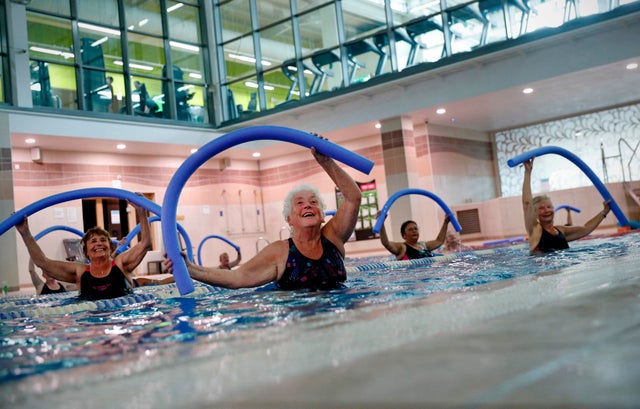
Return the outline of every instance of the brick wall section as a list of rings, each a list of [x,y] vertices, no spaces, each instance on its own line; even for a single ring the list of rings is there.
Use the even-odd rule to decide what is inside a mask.
[[[16,162],[20,169],[14,170],[13,179],[14,186],[20,187],[61,186],[84,183],[111,184],[111,181],[120,178],[123,182],[153,186],[168,186],[176,168],[141,166],[127,166],[115,165],[111,166],[58,163],[52,163]],[[300,183],[303,179],[323,171],[314,160],[309,160],[265,170],[260,172],[253,170],[236,170],[229,168],[223,170],[213,169],[198,169],[192,174],[187,183],[186,187],[194,187],[219,184],[239,184],[259,186],[261,178],[263,187],[295,184]],[[358,153],[374,161],[376,165],[382,164],[382,151],[380,146],[375,146],[358,151]]]

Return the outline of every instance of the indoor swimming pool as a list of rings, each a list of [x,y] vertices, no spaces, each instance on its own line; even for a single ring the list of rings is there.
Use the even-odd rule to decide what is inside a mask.
[[[345,288],[326,292],[283,292],[268,286],[259,289],[225,290],[196,283],[195,293],[182,297],[173,285],[138,288],[133,296],[93,303],[75,301],[75,294],[48,296],[6,296],[0,303],[0,387],[4,402],[13,408],[42,407],[122,408],[153,407],[350,407],[377,402],[383,407],[433,403],[470,407],[502,402],[524,393],[573,361],[589,355],[588,348],[604,347],[611,334],[639,326],[640,241],[637,232],[574,242],[570,250],[542,256],[530,256],[524,244],[443,255],[428,259],[400,262],[385,258],[347,259],[348,279]],[[545,367],[539,357],[523,363],[537,346],[522,349],[520,361],[500,364],[500,355],[522,341],[515,330],[545,334],[547,351],[554,356]],[[476,351],[467,363],[476,362],[484,380],[456,386],[470,393],[446,393],[447,385],[431,393],[420,382],[435,386],[450,376],[449,388],[474,371],[461,360],[464,350],[447,359],[459,342],[471,341]],[[623,390],[626,384],[637,385],[640,374],[637,368],[626,374],[609,361],[608,387],[616,386],[623,402],[640,402],[640,393]],[[595,311],[592,317],[578,308],[553,306],[584,299],[591,305],[628,302],[607,307],[613,314]],[[553,343],[554,331],[568,331],[584,319],[587,330],[574,328],[576,348]],[[639,358],[639,347],[628,345],[626,358]],[[626,296],[598,295],[613,290],[629,292]],[[534,320],[529,316],[547,308],[549,312]],[[404,375],[387,377],[395,365]],[[483,330],[483,334],[467,338],[462,333]],[[638,345],[640,330],[634,329],[631,338]],[[414,368],[415,363],[428,358],[436,360]],[[504,375],[519,365],[524,365],[517,373]],[[437,372],[444,377],[425,382]],[[515,322],[505,327],[500,322],[511,319]],[[445,345],[436,352],[429,350],[439,344]],[[393,364],[383,362],[394,356]]]

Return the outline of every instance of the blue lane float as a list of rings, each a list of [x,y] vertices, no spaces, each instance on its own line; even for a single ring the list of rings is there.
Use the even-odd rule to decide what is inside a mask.
[[[119,253],[125,251],[129,247],[132,240],[141,230],[140,223],[133,228],[125,238],[124,243],[118,246],[115,253]],[[177,224],[177,229],[183,238],[185,242],[185,246],[187,251],[187,256],[191,262],[193,258],[192,244],[190,239],[185,229],[179,224]],[[149,217],[149,223],[151,223],[162,220],[158,215]]]
[[[59,225],[55,225],[47,228],[43,230],[34,236],[34,239],[37,241],[41,238],[50,233],[56,231],[67,231],[75,234],[79,236],[79,237],[83,237],[84,233],[83,232],[79,230],[69,226]]]
[[[104,197],[117,198],[126,200],[156,214],[161,214],[161,209],[159,205],[144,197],[133,192],[121,189],[113,188],[85,188],[56,194],[39,200],[17,211],[4,220],[0,224],[0,235],[4,234],[8,230],[23,220],[25,216],[29,216],[41,210],[63,202],[85,198]]]
[[[569,205],[559,205],[555,207],[554,212],[558,212],[560,210],[565,209],[573,211],[577,213],[580,213],[581,211],[580,209]]]
[[[410,188],[400,190],[393,194],[387,201],[382,208],[374,226],[372,230],[375,234],[379,233],[382,228],[388,212],[395,201],[402,196],[416,194],[426,196],[435,201],[450,218],[450,221],[457,232],[460,232],[462,229],[454,214],[453,213],[443,200],[433,193],[429,191],[421,189]]]
[[[576,165],[588,177],[599,192],[605,201],[610,200],[610,206],[611,210],[616,216],[621,226],[629,226],[630,224],[628,220],[606,187],[588,165],[573,153],[563,148],[556,146],[544,146],[546,147],[537,148],[513,157],[507,161],[508,167],[514,167],[535,157],[542,156],[548,154],[556,154],[564,157]]]
[[[204,163],[222,151],[237,145],[258,140],[275,140],[297,144],[308,148],[315,147],[317,151],[364,173],[368,174],[374,165],[372,161],[331,142],[311,134],[290,128],[274,126],[257,126],[237,130],[221,136],[207,143],[183,162],[170,181],[165,194],[161,213],[164,244],[167,256],[173,263],[173,274],[180,293],[184,295],[194,291],[193,283],[188,273],[185,262],[180,253],[176,224],[178,200],[182,189],[191,175]]]
[[[198,264],[203,265],[201,257],[201,252],[202,248],[206,241],[210,240],[211,239],[218,239],[226,243],[232,247],[237,251],[235,252],[240,252],[240,247],[226,238],[222,236],[216,235],[210,235],[208,236],[207,236],[200,242],[197,253],[198,260]]]

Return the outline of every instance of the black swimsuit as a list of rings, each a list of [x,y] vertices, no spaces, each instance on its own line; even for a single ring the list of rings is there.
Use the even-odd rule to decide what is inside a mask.
[[[406,250],[404,255],[401,260],[417,259],[429,257],[434,257],[434,255],[429,249],[425,248],[421,250],[418,250],[409,245],[405,243]]]
[[[81,279],[80,298],[88,300],[110,299],[127,295],[133,293],[130,284],[125,275],[115,263],[115,261],[112,261],[111,270],[107,276],[99,278],[90,274],[90,265],[88,265]]]
[[[321,236],[321,241],[323,249],[323,255],[317,260],[310,259],[303,255],[296,247],[292,239],[288,238],[289,244],[289,253],[284,273],[280,279],[276,284],[280,289],[287,290],[305,289],[318,290],[327,290],[340,287],[342,282],[346,281],[346,272],[343,257],[335,245],[323,236]]]
[[[45,283],[40,293],[40,295],[46,295],[53,294],[62,293],[66,292],[65,286],[59,285],[59,288],[55,290],[50,289]]]
[[[559,229],[557,235],[553,235],[544,229],[542,229],[542,234],[539,242],[534,251],[539,252],[552,252],[556,250],[568,249],[569,247],[567,240],[563,233]]]

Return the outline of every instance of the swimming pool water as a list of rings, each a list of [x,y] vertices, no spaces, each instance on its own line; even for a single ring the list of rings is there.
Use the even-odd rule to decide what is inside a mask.
[[[529,256],[527,247],[520,245],[483,251],[467,252],[411,263],[391,261],[387,258],[348,260],[349,274],[346,288],[325,292],[290,292],[276,291],[270,286],[257,289],[226,290],[198,284],[195,296],[178,297],[174,285],[136,289],[136,296],[103,303],[98,307],[75,303],[75,293],[42,297],[7,297],[0,303],[0,384],[6,387],[11,384],[22,385],[38,378],[38,385],[52,389],[72,371],[95,372],[118,365],[118,374],[129,375],[156,367],[169,365],[175,359],[206,359],[207,355],[224,350],[232,340],[235,348],[241,348],[257,338],[276,343],[283,327],[300,326],[316,329],[335,325],[355,318],[346,311],[379,311],[401,308],[417,300],[461,292],[476,286],[522,276],[556,271],[575,266],[586,269],[595,261],[628,257],[640,259],[640,247],[637,234],[628,234],[620,237],[588,240],[572,243],[572,249],[543,256]]]

